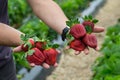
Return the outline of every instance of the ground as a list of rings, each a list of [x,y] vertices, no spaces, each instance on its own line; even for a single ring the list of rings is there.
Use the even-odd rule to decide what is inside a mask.
[[[91,67],[95,60],[95,59],[101,55],[100,52],[98,52],[92,49],[90,49],[90,53],[87,55],[83,54],[85,53],[78,54],[80,55],[75,55],[73,54],[73,50],[68,50],[70,51],[63,50],[63,53],[62,53],[60,61],[58,67],[56,68],[55,69],[52,73],[52,74],[48,76],[46,80],[90,80],[93,73],[91,70]],[[97,26],[101,26],[105,28],[105,31],[101,33],[96,33],[98,41],[98,45],[101,47],[105,37],[107,27],[111,26],[115,24],[116,24],[118,18],[120,18],[120,10],[119,12],[120,4],[120,0],[106,0],[106,2],[104,6],[100,8],[95,16],[95,18],[99,20],[99,23],[97,23]]]

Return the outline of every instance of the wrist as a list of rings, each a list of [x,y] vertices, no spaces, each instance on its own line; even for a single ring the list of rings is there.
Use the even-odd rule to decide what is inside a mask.
[[[69,31],[70,27],[69,29],[69,26],[66,26],[62,31],[61,37],[63,41],[66,39],[66,35]]]

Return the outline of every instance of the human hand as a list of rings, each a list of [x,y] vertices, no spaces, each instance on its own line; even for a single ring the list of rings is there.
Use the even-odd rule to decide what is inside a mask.
[[[22,45],[18,46],[13,49],[14,54],[15,53],[23,52],[22,47]],[[50,68],[50,65],[44,62],[40,65],[41,66],[46,69]],[[37,65],[34,63],[30,63],[28,64],[32,67],[39,66]],[[52,66],[57,67],[58,65],[58,63],[56,61],[55,64]],[[57,49],[58,53],[60,53],[59,49],[58,51]]]
[[[104,31],[104,28],[103,27],[95,26],[94,30],[92,31],[95,33],[100,33]],[[87,45],[83,51],[86,55],[87,54],[89,53],[89,47],[88,49]],[[80,54],[80,51],[75,50],[75,54],[77,55]],[[100,49],[98,45],[95,49],[96,50],[98,51]],[[70,48],[69,44],[68,47],[67,45],[65,49],[70,49]]]
[[[79,23],[79,21],[77,20],[72,20],[67,22],[68,26],[70,26],[70,28],[68,34],[69,35],[71,35],[69,38],[68,36],[68,39],[67,39],[69,43],[67,47],[66,48],[66,49],[70,49],[71,48],[75,50],[75,54],[78,54],[83,51],[86,55],[87,54],[89,53],[89,48],[87,47],[90,47],[98,51],[99,49],[97,42],[97,39],[94,33],[99,33],[104,31],[104,28],[102,27],[95,26],[95,22],[96,23],[99,21],[97,20],[92,18],[92,16],[85,16],[84,21],[83,23]],[[68,40],[71,39],[71,37],[72,35],[72,39],[73,40]]]
[[[13,49],[13,52],[19,52],[24,51],[26,56],[26,60],[29,62],[30,66],[34,67],[35,66],[42,66],[47,69],[51,67],[49,66],[52,66],[57,67],[58,63],[57,65],[57,61],[56,63],[58,53],[59,53],[61,52],[53,48],[47,49],[43,49],[43,46],[47,45],[46,44],[46,42],[40,41],[36,40],[38,41],[32,40],[34,39],[29,39],[27,43],[26,41],[27,44],[23,44]]]

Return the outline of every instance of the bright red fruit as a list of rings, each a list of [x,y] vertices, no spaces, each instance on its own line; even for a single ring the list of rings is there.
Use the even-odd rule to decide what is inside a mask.
[[[34,55],[30,56],[29,54],[26,58],[29,63],[34,63],[36,65],[42,65],[43,62],[38,59],[40,58],[38,58]]]
[[[57,59],[57,54],[59,53],[55,50],[57,49],[51,48],[49,49],[45,49],[43,52],[46,59],[45,62],[50,65],[54,65]]]
[[[91,33],[92,34],[87,34],[83,37],[82,41],[87,45],[90,47],[95,48],[97,47],[97,40],[95,35]]]
[[[27,58],[27,59],[29,63],[35,63],[36,65],[40,65],[44,62],[45,58],[45,57],[42,52],[38,49],[36,48],[31,49],[35,51],[31,54],[33,55],[29,55],[29,52]]]
[[[73,37],[77,39],[83,37],[86,33],[85,27],[81,24],[77,24],[73,25],[70,29],[70,33]]]
[[[47,44],[44,42],[36,42],[35,45],[35,47],[42,51],[44,46]]]
[[[90,27],[91,28],[91,32],[93,32],[94,28],[94,23],[90,21],[84,21],[82,24],[86,27]]]
[[[70,48],[75,49],[73,50],[81,51],[85,49],[86,45],[82,42],[80,41],[82,40],[75,39],[74,40],[70,42]]]
[[[31,47],[33,47],[35,43],[33,39],[31,38],[28,40],[29,41],[24,44],[23,43],[21,47],[23,51],[27,52],[29,47],[33,48]]]

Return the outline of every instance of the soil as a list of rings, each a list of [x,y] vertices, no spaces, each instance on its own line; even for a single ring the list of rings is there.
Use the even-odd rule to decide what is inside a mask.
[[[58,67],[54,69],[55,70],[51,73],[52,74],[48,76],[46,80],[90,80],[93,74],[92,70],[91,72],[91,67],[94,62],[98,56],[99,57],[101,55],[100,52],[98,52],[90,48],[90,53],[87,55],[83,54],[85,53],[81,53],[78,55],[74,55],[73,52],[75,51],[71,50],[62,50],[63,52],[60,58],[60,61]],[[96,33],[98,41],[98,45],[101,47],[105,37],[106,31],[106,30],[108,27],[113,25],[117,23],[117,19],[120,18],[120,10],[119,12],[120,4],[120,0],[106,0],[106,2],[98,11],[95,16],[95,18],[99,20],[99,22],[98,22],[96,27],[99,26],[101,26],[105,28],[105,31],[101,33]]]

